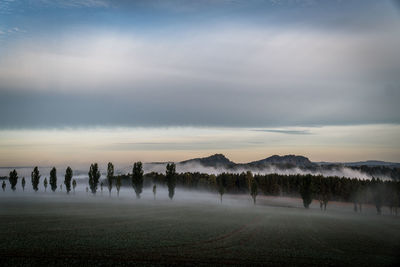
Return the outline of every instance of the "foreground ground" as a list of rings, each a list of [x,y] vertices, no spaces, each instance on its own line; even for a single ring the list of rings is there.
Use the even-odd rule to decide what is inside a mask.
[[[283,265],[333,265],[388,266],[398,264],[400,255],[400,218],[388,216],[378,216],[373,213],[357,214],[336,208],[323,212],[316,208],[307,210],[288,204],[284,207],[265,205],[267,201],[260,201],[261,205],[255,207],[228,200],[223,204],[198,201],[175,201],[142,199],[138,200],[125,197],[117,198],[81,196],[18,196],[9,195],[0,197],[0,266],[31,265],[118,265],[139,264],[154,265],[181,264],[206,265],[210,264]]]

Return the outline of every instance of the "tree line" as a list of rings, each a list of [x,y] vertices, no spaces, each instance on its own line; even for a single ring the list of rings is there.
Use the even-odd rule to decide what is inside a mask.
[[[213,191],[218,193],[222,203],[224,193],[235,194],[250,194],[255,205],[259,193],[269,196],[277,196],[300,197],[307,209],[313,200],[318,200],[321,210],[326,210],[329,201],[336,201],[353,202],[354,212],[361,212],[364,204],[374,204],[379,215],[383,206],[389,207],[391,214],[396,214],[400,201],[400,182],[391,180],[385,181],[373,178],[370,180],[352,179],[344,177],[324,177],[320,175],[282,175],[278,174],[254,175],[249,171],[240,173],[223,173],[218,175],[196,172],[176,173],[176,165],[172,163],[167,163],[165,174],[154,172],[144,174],[142,162],[134,162],[131,173],[120,175],[114,175],[114,166],[110,161],[107,166],[107,173],[105,181],[110,195],[114,186],[118,196],[122,185],[131,185],[138,200],[141,196],[144,187],[152,187],[155,199],[158,185],[167,186],[169,199],[173,199],[176,186],[188,189]],[[101,174],[97,162],[90,165],[88,174],[89,180],[87,190],[94,194],[98,191],[99,183],[102,192],[104,184],[101,180]],[[75,190],[77,184],[71,168],[67,167],[64,177],[64,183],[67,194]],[[38,167],[35,167],[31,174],[32,189],[37,192],[41,177]],[[52,191],[57,191],[57,171],[54,166],[50,172],[49,184]],[[10,188],[15,191],[18,180],[18,173],[14,170],[9,173]],[[21,183],[23,191],[25,189],[25,178],[23,177]],[[48,183],[45,177],[43,184],[46,192]],[[5,190],[6,184],[3,179],[2,189]]]

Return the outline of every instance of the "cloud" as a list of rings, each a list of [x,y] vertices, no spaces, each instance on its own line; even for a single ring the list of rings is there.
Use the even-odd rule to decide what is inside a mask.
[[[161,38],[96,31],[85,35],[73,34],[51,41],[25,42],[10,48],[0,60],[0,77],[1,113],[10,115],[0,117],[3,127],[30,124],[33,118],[42,118],[38,123],[43,126],[104,125],[150,126],[174,125],[267,127],[379,123],[400,123],[398,100],[400,96],[400,78],[397,71],[400,67],[400,55],[397,51],[400,44],[400,35],[381,33],[354,35],[308,31],[277,31],[273,29],[237,28],[227,26],[213,30],[181,33],[177,36]],[[72,111],[69,103],[75,103]],[[15,111],[16,103],[20,108]]]
[[[90,8],[97,7],[107,7],[111,4],[110,3],[109,1],[101,0],[40,0],[39,3],[35,3],[37,4],[41,3],[39,4],[46,6],[54,6],[64,8],[75,8],[86,7]]]
[[[270,129],[254,129],[256,130],[251,130],[254,131],[261,132],[278,133],[288,134],[295,135],[308,135],[312,133],[308,130],[288,130]]]

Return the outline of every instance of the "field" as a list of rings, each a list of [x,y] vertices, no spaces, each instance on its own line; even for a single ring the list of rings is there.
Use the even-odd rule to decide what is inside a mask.
[[[125,265],[132,264],[153,265],[182,264],[205,265],[213,264],[240,265],[305,265],[310,266],[332,265],[389,266],[399,263],[400,251],[400,218],[386,215],[377,217],[372,209],[367,208],[365,213],[355,215],[351,210],[351,206],[331,205],[329,210],[322,213],[315,203],[310,210],[303,209],[297,200],[260,198],[259,205],[254,207],[245,197],[238,199],[232,196],[227,196],[222,204],[215,200],[201,200],[201,197],[190,199],[178,198],[173,201],[162,199],[152,200],[150,195],[139,200],[124,195],[120,198],[104,196],[88,196],[83,193],[67,196],[63,194],[49,194],[35,195],[31,193],[15,194],[0,194],[0,266],[31,265]]]

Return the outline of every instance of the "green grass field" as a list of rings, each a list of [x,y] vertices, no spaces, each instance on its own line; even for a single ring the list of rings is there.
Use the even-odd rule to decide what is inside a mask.
[[[400,250],[400,218],[389,216],[378,216],[373,213],[355,214],[348,210],[342,211],[338,208],[324,212],[314,208],[307,210],[293,206],[283,207],[265,205],[268,201],[260,201],[261,205],[254,207],[250,204],[238,205],[196,201],[176,201],[124,198],[93,197],[87,196],[28,197],[16,196],[1,196],[0,201],[0,266],[31,265],[127,265],[134,264],[153,265],[182,264],[205,265],[213,264],[242,265],[314,265],[389,266],[399,264]]]

